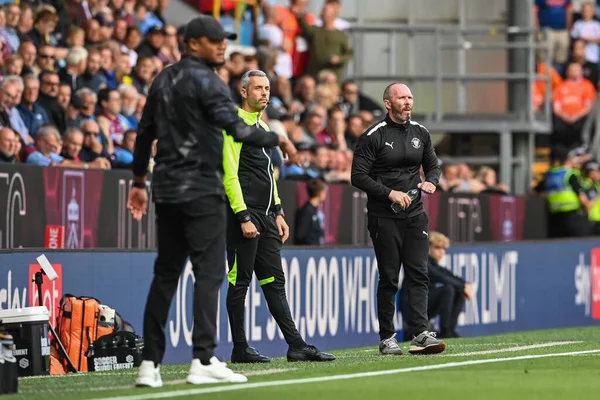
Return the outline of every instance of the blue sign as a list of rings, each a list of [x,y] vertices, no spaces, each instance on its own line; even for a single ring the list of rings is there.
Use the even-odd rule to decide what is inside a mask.
[[[462,336],[475,336],[514,331],[600,324],[600,243],[596,240],[452,246],[443,264],[452,271],[472,283],[475,294],[460,316],[458,331]],[[348,249],[292,249],[283,251],[282,256],[286,279],[286,290],[292,314],[300,332],[307,342],[325,350],[377,345],[379,340],[376,301],[378,275],[373,250],[368,248]],[[142,334],[143,309],[151,281],[155,252],[103,252],[45,251],[50,262],[60,267],[61,277],[55,282],[45,282],[43,293],[44,304],[54,312],[63,293],[92,296],[114,308]],[[187,363],[191,360],[193,274],[189,263],[181,275],[166,327],[167,349],[164,363]],[[0,309],[17,308],[31,305],[37,295],[31,279],[37,270],[36,259],[40,252],[26,251],[0,254]],[[258,282],[253,280],[247,296],[246,319],[246,332],[251,345],[270,356],[284,356],[288,348],[267,307]],[[225,278],[220,296],[217,357],[229,360],[231,349],[231,337],[225,305],[227,282]],[[402,327],[402,317],[399,312],[394,319],[399,332]]]

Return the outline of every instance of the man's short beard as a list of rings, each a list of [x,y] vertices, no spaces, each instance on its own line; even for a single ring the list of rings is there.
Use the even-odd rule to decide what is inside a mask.
[[[410,121],[411,117],[411,113],[409,110],[409,113],[407,117],[404,117],[403,114],[404,110],[399,111],[401,112],[394,112],[394,115],[399,121],[406,122]]]

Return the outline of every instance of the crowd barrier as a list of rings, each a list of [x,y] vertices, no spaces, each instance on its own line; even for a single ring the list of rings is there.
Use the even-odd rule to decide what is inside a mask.
[[[132,182],[130,171],[73,170],[61,168],[0,164],[0,249],[44,247],[62,247],[72,249],[93,248],[154,249],[156,240],[155,219],[153,204],[140,222],[133,220],[125,205]],[[465,243],[495,241],[513,241],[544,238],[546,234],[545,204],[542,198],[482,194],[477,196],[464,194],[437,193],[424,197],[424,203],[429,215],[431,230],[438,230],[447,235],[455,243]],[[329,184],[327,201],[322,207],[327,245],[371,246],[366,226],[366,195],[347,184]],[[296,210],[306,202],[307,196],[304,182],[279,181],[279,192],[291,232],[289,244],[293,244]]]
[[[459,320],[458,332],[464,336],[476,336],[525,330],[592,325],[600,324],[600,242],[596,240],[517,243],[454,246],[449,250],[445,266],[474,284],[475,297],[467,303]],[[287,249],[282,255],[287,281],[287,292],[293,317],[306,340],[325,350],[367,346],[377,347],[378,342],[376,308],[377,265],[371,248],[331,249]],[[44,252],[60,276],[56,281],[44,281],[43,304],[52,311],[52,321],[62,295],[66,293],[93,296],[119,311],[141,334],[143,309],[150,282],[155,253],[147,251],[113,251],[20,250],[0,252],[0,309],[10,309],[37,304],[37,295],[32,282],[33,274],[39,270],[35,258]],[[189,263],[180,279],[167,324],[167,342],[166,363],[188,363],[191,354],[192,320],[191,306],[193,277]],[[283,356],[288,348],[268,311],[259,286],[254,279],[248,293],[246,328],[249,341],[267,355]],[[231,340],[225,307],[226,279],[220,295],[217,355],[227,360],[230,356]],[[398,330],[402,329],[402,315],[397,313],[395,323]]]

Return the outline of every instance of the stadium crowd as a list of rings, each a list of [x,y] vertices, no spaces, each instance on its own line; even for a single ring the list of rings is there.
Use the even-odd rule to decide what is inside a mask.
[[[179,60],[183,49],[182,35],[185,27],[169,25],[162,15],[168,2],[156,0],[114,0],[74,1],[48,0],[5,5],[0,8],[0,43],[2,53],[0,103],[0,161],[75,168],[129,168],[136,137],[136,130],[152,80],[162,69]],[[232,95],[239,103],[239,80],[248,69],[261,69],[267,73],[271,82],[271,102],[263,117],[273,131],[290,137],[299,150],[302,166],[285,167],[280,159],[274,161],[279,179],[305,180],[317,177],[328,182],[349,182],[354,144],[363,132],[383,117],[385,110],[378,102],[361,93],[356,82],[344,78],[345,67],[354,55],[347,30],[349,23],[339,17],[341,6],[340,0],[326,0],[319,16],[306,12],[309,0],[291,0],[289,7],[261,2],[260,14],[263,21],[255,33],[255,47],[243,51],[231,50],[225,65],[216,71],[231,88]],[[496,182],[495,170],[485,166],[476,173],[464,164],[444,165],[444,179],[439,189],[476,193],[487,190],[507,190]]]

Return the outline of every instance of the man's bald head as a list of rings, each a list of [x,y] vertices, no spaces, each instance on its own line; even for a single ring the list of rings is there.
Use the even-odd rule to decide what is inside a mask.
[[[2,153],[7,157],[13,156],[15,152],[16,138],[16,134],[12,129],[7,127],[0,128],[0,152]]]
[[[413,106],[413,96],[411,91],[406,84],[399,83],[393,83],[384,90],[383,99],[384,104],[392,121],[402,124],[408,122],[410,119]]]
[[[384,91],[383,96],[383,100],[391,100],[392,96],[398,91],[402,91],[407,92],[412,94],[409,87],[407,85],[400,83],[393,83],[386,87]]]

